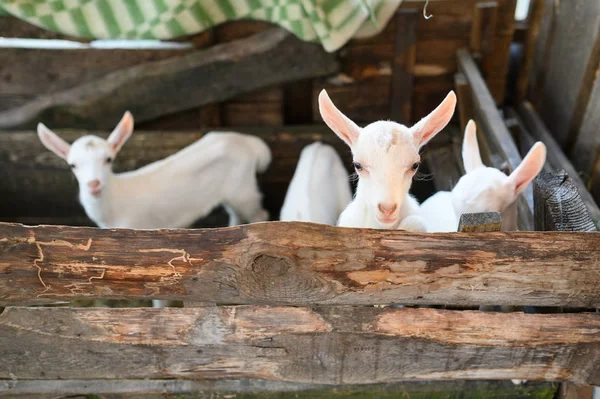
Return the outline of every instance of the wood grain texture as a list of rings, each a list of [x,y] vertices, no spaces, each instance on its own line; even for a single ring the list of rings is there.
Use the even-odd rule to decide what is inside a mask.
[[[536,230],[543,231],[592,231],[596,233],[597,229],[580,195],[576,186],[564,170],[561,170],[553,173],[545,173],[538,176],[534,181],[535,215]]]
[[[10,131],[0,135],[0,217],[2,221],[21,221],[31,224],[48,223],[91,225],[77,199],[77,183],[67,164],[42,146],[35,132]],[[264,195],[263,203],[273,218],[277,218],[289,183],[294,173],[302,148],[316,141],[321,141],[335,147],[347,166],[351,166],[351,155],[346,145],[322,123],[318,126],[250,127],[238,128],[200,129],[193,132],[177,131],[136,131],[125,145],[116,158],[114,168],[117,172],[133,170],[171,155],[199,139],[208,131],[237,131],[258,136],[266,141],[272,152],[272,162],[266,173],[259,175],[259,183]],[[96,134],[106,139],[108,133],[92,131],[55,130],[70,143],[84,134]],[[227,218],[223,211],[211,219],[203,221],[200,226],[226,226]]]
[[[578,233],[488,233],[484,235],[463,233],[425,234],[365,229],[350,229],[307,223],[270,222],[227,228],[191,230],[144,230],[80,228],[56,226],[31,227],[0,223],[0,305],[39,304],[81,298],[161,299],[188,300],[223,304],[364,305],[386,304],[519,305],[590,307],[600,307],[599,279],[600,251],[600,234]]]
[[[541,26],[544,14],[545,0],[530,0],[528,24],[523,50],[524,54],[522,63],[519,70],[515,92],[515,96],[518,102],[525,99],[530,83],[530,78],[533,69],[536,46],[537,42],[540,37]]]
[[[0,113],[0,128],[33,127],[40,121],[56,127],[81,127],[110,128],[126,109],[130,110],[138,121],[144,121],[175,112],[226,100],[234,96],[269,86],[311,77],[327,75],[336,71],[338,65],[334,55],[326,53],[319,45],[301,41],[283,29],[275,28],[244,39],[211,47],[207,50],[194,52],[184,56],[136,66],[114,72],[92,81],[83,83],[70,89],[40,97],[25,104],[21,107]]]
[[[449,311],[433,309],[392,309],[345,307],[315,308],[239,306],[189,309],[9,308],[0,316],[0,337],[18,336],[18,347],[9,339],[0,340],[0,349],[4,360],[0,366],[0,379],[55,380],[67,375],[72,380],[83,379],[181,378],[211,380],[244,378],[315,384],[358,384],[414,380],[523,378],[529,380],[561,380],[590,384],[600,384],[600,316],[592,313],[554,315],[498,314],[473,311]]]
[[[471,92],[475,118],[478,123],[478,135],[486,137],[486,141],[494,150],[489,153],[498,153],[507,164],[507,173],[511,173],[522,161],[519,151],[496,106],[494,100],[485,83],[472,57],[466,49],[460,49],[457,53],[460,70],[464,74]],[[517,203],[518,209],[519,227],[524,230],[533,230],[533,193],[531,187],[527,187],[520,196]],[[492,166],[502,169],[499,164]]]
[[[447,399],[484,398],[491,399],[552,399],[558,388],[558,383],[529,381],[525,386],[516,386],[509,381],[484,380],[432,381],[418,381],[357,385],[324,385],[291,383],[279,381],[250,379],[192,381],[194,380],[143,380],[0,380],[0,398],[39,399],[89,399],[78,395],[93,394],[93,399],[229,399],[233,397],[247,399],[327,399],[366,398],[397,399],[401,394],[403,399],[442,398]]]
[[[596,225],[600,227],[600,209],[584,183],[579,176],[578,172],[564,153],[557,142],[548,130],[531,103],[524,101],[518,108],[518,112],[529,131],[536,140],[541,141],[547,146],[547,163],[552,167],[553,171],[564,170],[569,177],[569,185],[574,185],[580,199],[585,205],[589,214]],[[586,152],[590,153],[591,147],[587,147]]]
[[[499,212],[489,212],[485,213],[465,213],[460,216],[458,231],[468,233],[501,231],[502,223],[502,219]]]

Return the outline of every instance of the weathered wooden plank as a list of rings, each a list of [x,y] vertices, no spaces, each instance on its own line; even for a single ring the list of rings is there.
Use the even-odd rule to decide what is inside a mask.
[[[474,113],[472,95],[465,76],[461,72],[454,75],[455,89],[457,94],[458,102],[458,111],[460,123],[460,130],[464,132],[468,121],[474,119]]]
[[[515,96],[518,102],[526,97],[533,68],[536,44],[540,36],[540,32],[543,16],[544,16],[545,0],[530,0],[530,13],[524,46],[524,52],[523,61],[519,69],[517,82],[515,92]]]
[[[493,43],[496,32],[496,27],[498,12],[498,3],[495,1],[478,2],[475,6],[470,41],[470,50],[475,53],[481,56],[490,54],[493,48]]]
[[[547,129],[545,125],[535,111],[531,103],[524,101],[518,108],[518,112],[534,138],[545,143],[547,150],[547,161],[554,170],[565,170],[570,179],[570,184],[575,186],[579,196],[585,205],[595,224],[600,227],[600,209],[584,183],[579,176],[578,172],[573,166],[562,150],[557,142]]]
[[[368,305],[398,303],[409,304],[574,306],[587,308],[600,306],[600,273],[600,234],[577,233],[489,233],[484,235],[463,233],[423,234],[365,229],[347,229],[308,223],[270,222],[227,228],[192,230],[154,230],[104,229],[49,226],[31,227],[0,223],[0,305],[44,303],[81,298],[161,299],[188,300],[229,304],[321,304]]]
[[[410,381],[399,383],[388,383],[357,385],[324,385],[291,383],[279,381],[250,379],[193,381],[189,380],[144,380],[0,380],[0,398],[57,399],[56,394],[71,395],[94,394],[103,399],[190,399],[194,398],[227,399],[234,397],[241,397],[245,399],[305,399],[322,398],[375,397],[385,399],[397,399],[400,394],[404,399],[437,398],[455,399],[475,397],[484,397],[488,399],[551,399],[558,388],[558,383],[529,381],[525,386],[516,386],[509,381],[484,380],[480,381],[467,380],[451,381]]]
[[[558,394],[558,399],[593,399],[593,387],[589,386],[579,386],[574,384],[568,383],[563,383],[560,387]]]
[[[558,142],[563,147],[574,139],[568,135],[576,134],[580,127],[582,112],[585,108],[594,77],[594,73],[600,60],[600,2],[565,1],[559,3],[558,10],[548,16],[554,19],[552,39],[549,60],[544,66],[547,70],[543,86],[539,87],[541,100],[538,109],[542,118],[551,131]]]
[[[334,384],[359,384],[411,380],[523,378],[529,380],[561,380],[589,384],[600,384],[600,316],[592,313],[545,315],[515,313],[507,314],[429,309],[383,309],[371,307],[342,307],[316,308],[239,306],[233,307],[150,309],[68,308],[7,308],[0,317],[0,337],[18,337],[19,346],[11,339],[0,340],[3,361],[0,365],[0,378],[52,380],[67,376],[71,379],[95,379],[170,378],[205,379],[252,378],[299,383]]]
[[[163,115],[225,100],[237,95],[273,85],[310,77],[327,75],[335,71],[338,66],[333,54],[328,54],[318,45],[301,41],[283,29],[276,28],[245,39],[211,47],[207,50],[194,52],[184,56],[141,65],[114,72],[94,81],[84,83],[71,89],[43,96],[16,109],[0,113],[0,128],[33,127],[39,120],[53,126],[110,128],[125,109],[129,109],[138,121],[148,120]]]
[[[535,211],[535,222],[536,230],[543,231],[598,231],[580,195],[576,186],[568,174],[563,170],[552,173],[545,173],[538,176],[534,181]]]
[[[489,212],[485,213],[466,213],[461,215],[459,222],[458,231],[468,233],[501,231],[502,223],[502,219],[499,212]]]
[[[487,88],[483,79],[472,57],[466,49],[460,49],[457,53],[460,70],[465,76],[471,90],[475,113],[479,124],[478,129],[484,133],[490,143],[495,146],[503,158],[507,161],[508,171],[510,174],[520,164],[522,160],[517,147],[500,114],[490,93]],[[527,229],[534,224],[532,223],[533,213],[533,194],[530,186],[523,192],[522,197],[526,200],[519,207],[519,218],[524,221]]]
[[[412,112],[413,76],[416,59],[416,30],[419,17],[419,10],[415,8],[410,9],[401,9],[397,11],[396,17],[397,31],[392,71],[392,85],[390,93],[390,119],[403,124],[410,124]]]
[[[77,184],[67,164],[42,146],[35,132],[3,132],[0,137],[0,219],[36,224],[49,222],[67,224],[90,224],[77,199]],[[336,148],[347,166],[351,166],[351,155],[346,145],[333,134],[325,125],[315,126],[290,126],[280,127],[199,129],[193,132],[136,131],[117,156],[114,167],[117,172],[133,170],[171,155],[197,140],[209,131],[232,130],[259,136],[266,141],[272,152],[272,162],[266,173],[259,175],[259,182],[264,195],[264,205],[274,218],[278,215],[289,183],[294,173],[299,155],[303,147],[316,141],[322,141]],[[95,134],[106,138],[108,133],[83,131],[58,131],[69,143],[85,134]],[[227,219],[225,213],[220,213],[221,217],[207,222],[201,226],[223,226]]]

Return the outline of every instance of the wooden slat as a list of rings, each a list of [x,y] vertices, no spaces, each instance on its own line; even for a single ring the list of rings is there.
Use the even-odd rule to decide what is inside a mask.
[[[547,148],[547,162],[552,166],[553,170],[559,170],[564,169],[570,178],[571,182],[570,184],[574,185],[593,220],[596,225],[600,227],[600,209],[584,183],[579,176],[578,172],[573,166],[570,161],[565,155],[559,145],[547,129],[534,109],[531,103],[524,101],[518,108],[519,114],[532,135],[535,139],[544,142]],[[586,151],[590,151],[589,147]]]
[[[13,132],[0,132],[0,221],[22,221],[29,224],[49,223],[70,224],[90,224],[77,198],[77,183],[67,164],[42,146],[35,132]],[[136,131],[122,149],[116,159],[114,168],[117,172],[133,170],[171,155],[199,139],[207,132],[220,130],[237,131],[258,136],[266,141],[272,152],[272,162],[266,173],[259,175],[259,182],[264,195],[264,206],[277,219],[289,183],[294,173],[300,153],[303,147],[316,141],[322,141],[336,148],[347,166],[351,167],[351,155],[346,145],[323,124],[318,126],[255,127],[208,129],[202,129],[192,132],[171,131],[167,132]],[[85,134],[96,134],[106,139],[108,133],[89,131],[56,131],[70,143]],[[205,221],[198,226],[223,226],[227,219],[224,213],[214,219]]]
[[[530,0],[530,13],[523,51],[524,52],[523,61],[519,69],[515,93],[516,101],[521,101],[526,97],[533,66],[536,44],[540,36],[540,30],[544,12],[545,0]]]
[[[418,9],[401,9],[397,11],[396,17],[397,31],[392,72],[393,70],[390,104],[390,119],[403,124],[410,124],[412,111],[413,77],[416,60],[416,31],[419,15]]]
[[[241,40],[212,47],[208,50],[194,52],[184,56],[124,69],[64,91],[37,98],[16,109],[0,113],[0,128],[33,127],[39,120],[53,126],[109,128],[116,123],[124,110],[129,109],[138,121],[148,120],[174,112],[222,101],[237,95],[273,85],[316,76],[322,76],[335,72],[338,66],[333,54],[326,53],[319,45],[301,41],[280,27]]]
[[[43,303],[80,298],[166,299],[238,304],[319,304],[367,305],[384,304],[518,305],[600,307],[600,273],[600,234],[578,233],[489,233],[484,235],[463,233],[423,234],[365,229],[348,229],[309,223],[270,222],[228,228],[193,230],[145,230],[80,228],[56,226],[30,227],[0,223],[0,306]]]
[[[325,397],[331,399],[354,397],[375,397],[385,399],[397,399],[400,391],[404,398],[416,398],[436,396],[442,394],[446,397],[469,397],[475,395],[491,399],[498,399],[519,396],[536,399],[546,399],[558,389],[557,383],[529,381],[526,386],[516,386],[509,381],[484,380],[480,381],[419,381],[357,385],[327,385],[292,383],[279,381],[251,379],[203,380],[205,381],[152,379],[134,380],[91,380],[0,380],[0,398],[57,399],[56,394],[68,395],[83,394],[106,395],[111,399],[129,399],[133,398],[156,399],[181,399],[206,398],[208,394],[211,399],[230,399],[241,394],[244,399],[312,399],[316,397]]]
[[[534,180],[535,212],[535,218],[536,230],[543,231],[598,231],[592,220],[574,182],[564,170],[561,170],[553,173],[545,173],[540,175]]]
[[[460,70],[465,76],[471,91],[475,114],[478,124],[478,132],[484,133],[490,145],[494,146],[502,157],[507,163],[508,168],[507,172],[510,173],[518,167],[522,160],[517,147],[501,116],[489,91],[472,57],[466,49],[460,49],[457,53]],[[527,187],[524,191],[517,203],[519,216],[522,226],[525,230],[531,230],[533,226],[533,193],[531,187]]]
[[[519,378],[530,380],[561,380],[589,384],[600,384],[599,364],[600,360],[600,316],[593,313],[568,315],[498,314],[470,311],[451,311],[432,309],[388,309],[357,307],[310,308],[241,306],[186,309],[30,308],[8,308],[0,317],[0,337],[18,336],[18,345],[12,340],[0,340],[3,361],[0,365],[0,379],[55,379],[67,376],[71,379],[189,378],[194,379],[254,378],[299,383],[334,384],[358,384],[412,380]]]
[[[457,94],[459,121],[460,119],[460,128],[461,132],[464,132],[468,121],[474,119],[474,110],[472,97],[470,89],[465,76],[461,72],[454,75],[455,89]]]

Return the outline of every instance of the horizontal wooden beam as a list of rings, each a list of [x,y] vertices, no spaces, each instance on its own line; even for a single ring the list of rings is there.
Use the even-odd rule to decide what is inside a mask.
[[[275,28],[249,37],[169,59],[147,63],[116,71],[99,78],[62,91],[40,96],[21,106],[0,113],[0,129],[33,127],[40,121],[52,127],[64,127],[111,128],[117,123],[125,110],[130,110],[138,122],[146,121],[176,112],[223,101],[262,88],[303,79],[327,75],[336,71],[339,66],[334,54],[327,53],[317,44],[304,42],[282,28]]]
[[[185,300],[226,304],[361,305],[389,304],[509,305],[600,307],[600,233],[461,233],[425,234],[367,229],[351,229],[307,223],[268,222],[227,228],[192,230],[145,230],[80,228],[59,226],[30,227],[0,222],[0,306],[48,303],[79,298],[162,299]]]
[[[163,379],[115,380],[0,380],[0,398],[21,398],[28,394],[30,398],[40,399],[40,394],[47,394],[49,398],[56,398],[56,394],[69,395],[93,394],[98,395],[110,394],[111,399],[130,399],[132,395],[145,395],[140,397],[146,399],[182,399],[205,398],[209,391],[211,399],[230,399],[237,393],[242,393],[244,399],[312,399],[316,397],[336,398],[361,397],[375,397],[383,399],[397,399],[400,391],[406,398],[425,397],[441,395],[445,397],[468,397],[505,398],[520,395],[534,399],[547,399],[558,390],[558,383],[529,381],[523,386],[517,386],[509,381],[486,380],[478,381],[469,380],[451,381],[411,381],[396,383],[388,383],[357,385],[324,385],[253,379],[200,380],[167,380]]]
[[[476,119],[487,138],[497,149],[502,157],[507,161],[508,172],[515,170],[522,161],[519,151],[498,110],[495,102],[476,64],[468,50],[460,48],[457,52],[459,69],[464,75],[468,83],[472,96],[472,101]],[[526,223],[529,227],[533,227],[533,192],[530,186],[522,193],[526,201],[523,206],[519,206],[519,210],[527,212],[527,215],[520,215],[521,218],[527,217]]]
[[[0,213],[0,220],[36,224],[44,223],[48,224],[91,225],[77,199],[77,182],[67,164],[44,147],[34,131],[7,131],[0,135]],[[335,147],[342,156],[346,166],[351,167],[351,154],[346,146],[325,124],[313,126],[235,127],[203,129],[192,131],[136,131],[121,150],[115,160],[114,168],[117,172],[134,170],[173,154],[199,139],[209,131],[237,131],[257,136],[266,141],[272,151],[272,161],[268,170],[259,176],[259,183],[264,196],[264,205],[273,218],[277,219],[288,186],[293,176],[300,153],[304,147],[318,140]],[[94,134],[107,138],[109,132],[88,131],[56,130],[69,143],[86,134]],[[204,227],[227,226],[227,216],[223,211],[215,221],[205,219],[199,224]]]
[[[600,315],[589,313],[551,315],[426,309],[358,307],[336,307],[316,308],[239,306],[221,307],[155,309],[67,308],[7,308],[0,317],[0,336],[15,338],[0,340],[0,349],[3,359],[0,365],[0,378],[18,380],[37,379],[117,379],[158,378],[217,379],[246,378],[317,384],[362,384],[411,380],[490,379],[562,380],[587,384],[600,384]]]

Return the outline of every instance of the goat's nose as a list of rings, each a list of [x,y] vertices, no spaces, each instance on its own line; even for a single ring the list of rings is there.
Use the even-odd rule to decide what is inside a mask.
[[[397,208],[397,204],[385,204],[379,203],[378,206],[378,210],[384,215],[390,215],[394,213]]]
[[[100,181],[96,179],[95,180],[89,181],[87,184],[90,189],[95,189],[99,187],[100,185]]]

